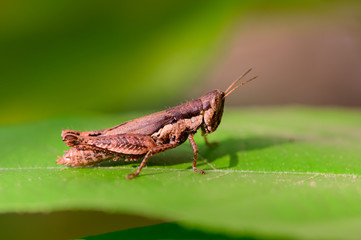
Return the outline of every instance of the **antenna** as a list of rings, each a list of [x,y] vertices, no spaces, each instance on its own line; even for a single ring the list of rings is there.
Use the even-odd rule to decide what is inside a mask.
[[[256,76],[240,84],[232,89],[233,86],[238,82],[253,69],[251,68],[234,81],[227,89],[226,91],[225,89],[225,94],[224,98],[225,98],[235,90],[244,85],[248,83],[257,78],[259,77],[257,76]]]

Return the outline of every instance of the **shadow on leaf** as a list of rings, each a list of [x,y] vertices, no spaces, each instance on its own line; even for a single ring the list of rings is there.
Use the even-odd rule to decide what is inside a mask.
[[[237,166],[239,162],[237,153],[241,152],[252,151],[271,147],[276,145],[280,145],[294,142],[296,140],[293,139],[275,136],[263,136],[261,137],[235,138],[231,138],[222,141],[218,144],[211,147],[206,146],[204,143],[198,143],[199,149],[198,162],[197,166],[201,166],[207,163],[201,160],[206,159],[210,163],[225,156],[230,156],[230,161],[229,168]],[[170,150],[151,157],[147,162],[147,166],[170,166],[185,163],[191,163],[193,160],[193,153],[188,141],[175,149]],[[102,166],[133,165],[139,165],[142,159],[130,162],[120,161],[116,162],[112,161],[108,161],[99,165]]]
[[[273,146],[285,144],[294,142],[296,140],[287,138],[271,136],[263,136],[261,137],[253,137],[242,139],[241,138],[237,139],[233,138],[223,141],[217,146],[213,148],[202,148],[203,152],[202,156],[210,163],[222,157],[229,155],[230,161],[229,168],[237,166],[239,162],[239,158],[237,155],[238,152],[245,152],[258,150],[271,147]],[[204,163],[198,165],[204,165]]]

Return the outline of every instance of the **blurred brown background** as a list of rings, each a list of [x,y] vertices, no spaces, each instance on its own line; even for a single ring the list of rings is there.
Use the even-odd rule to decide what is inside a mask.
[[[210,69],[204,82],[204,88],[220,88],[225,89],[228,83],[249,67],[253,67],[253,74],[258,74],[260,78],[233,95],[226,101],[234,105],[264,105],[297,104],[357,107],[361,107],[361,8],[350,5],[331,8],[326,7],[320,11],[306,11],[292,12],[284,11],[266,12],[255,14],[249,14],[233,25],[233,32],[228,44],[218,58],[214,69]],[[202,91],[199,85],[197,92],[198,96]]]

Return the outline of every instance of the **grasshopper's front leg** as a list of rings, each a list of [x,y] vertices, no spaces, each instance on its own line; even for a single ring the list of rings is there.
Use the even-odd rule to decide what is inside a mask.
[[[194,140],[193,135],[195,134],[189,134],[188,137],[190,144],[194,153],[194,159],[192,165],[194,172],[198,173],[198,172],[202,174],[206,174],[205,173],[203,170],[199,169],[196,168],[197,156],[198,152],[198,148]]]

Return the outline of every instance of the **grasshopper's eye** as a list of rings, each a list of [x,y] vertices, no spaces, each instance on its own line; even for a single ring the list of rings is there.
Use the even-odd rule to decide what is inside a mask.
[[[76,141],[77,139],[77,137],[72,135],[66,135],[63,140],[66,141]]]
[[[63,140],[66,144],[66,145],[70,147],[76,145],[80,144],[80,140],[81,141],[78,136],[76,136],[72,134],[68,134],[64,136],[63,139]]]

